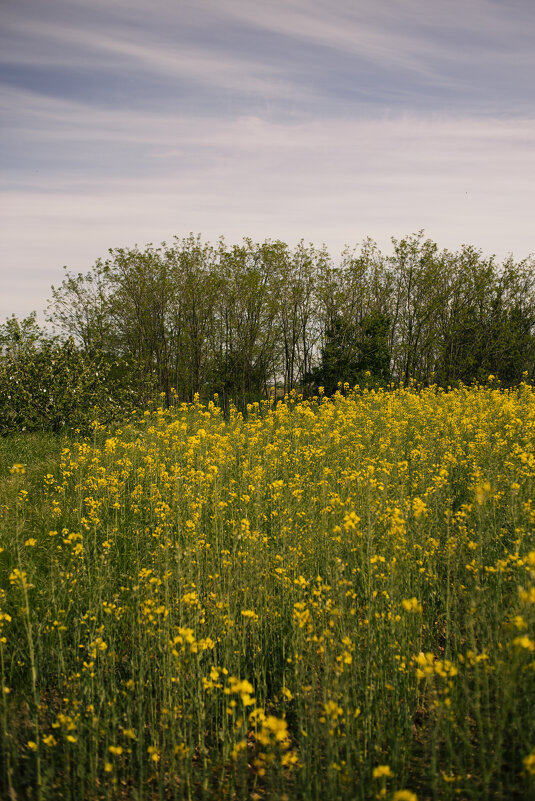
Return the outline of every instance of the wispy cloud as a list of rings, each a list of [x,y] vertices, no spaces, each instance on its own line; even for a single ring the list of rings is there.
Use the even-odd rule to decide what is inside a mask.
[[[519,88],[528,93],[532,84],[526,66],[533,64],[532,43],[528,26],[530,2],[517,2],[515,8],[487,0],[458,0],[430,4],[421,0],[392,0],[388,3],[314,0],[273,0],[269,3],[247,0],[204,0],[196,4],[177,3],[173,0],[158,0],[140,16],[141,3],[34,3],[34,14],[9,14],[0,59],[6,67],[77,70],[79,90],[83,92],[83,72],[108,76],[101,81],[102,98],[108,82],[112,86],[126,73],[139,79],[140,91],[149,78],[161,81],[159,93],[172,99],[178,86],[183,95],[194,94],[198,84],[234,93],[234,101],[254,102],[254,94],[281,101],[290,98],[303,111],[320,111],[324,102],[343,113],[344,105],[366,101],[406,108],[435,107],[452,101],[469,103],[487,113],[499,98],[506,108],[518,102]],[[136,104],[136,84],[133,79],[119,98],[120,105]],[[61,78],[55,74],[57,91],[61,91]],[[214,91],[205,102],[215,101]]]
[[[235,52],[212,53],[200,44],[184,42],[178,47],[157,37],[135,35],[119,31],[112,33],[96,30],[82,29],[71,24],[32,22],[25,22],[14,27],[24,38],[38,43],[38,47],[29,53],[20,50],[14,42],[3,49],[1,59],[5,64],[31,66],[38,68],[54,67],[68,69],[86,69],[106,74],[119,70],[145,76],[150,74],[161,79],[199,82],[207,85],[246,93],[259,92],[279,97],[287,91],[281,68],[270,64],[260,64],[251,57]],[[135,97],[135,85],[131,93]]]
[[[140,0],[46,0],[7,0],[0,51],[0,110],[3,120],[3,255],[0,315],[43,307],[50,283],[60,280],[62,263],[81,271],[112,246],[163,240],[197,230],[212,240],[224,233],[229,239],[279,237],[293,243],[301,238],[328,245],[334,253],[369,234],[387,248],[390,237],[423,228],[444,247],[471,241],[489,252],[526,254],[534,248],[529,210],[535,206],[535,190],[530,178],[535,168],[535,107],[531,77],[535,64],[529,32],[535,9],[530,0],[479,0],[430,3],[419,0],[373,1],[333,0],[200,0],[196,3],[157,0],[149,7]]]

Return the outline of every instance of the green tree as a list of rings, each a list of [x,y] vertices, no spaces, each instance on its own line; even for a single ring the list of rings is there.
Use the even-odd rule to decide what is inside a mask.
[[[436,381],[447,386],[459,381],[468,383],[474,380],[485,381],[490,373],[509,385],[519,383],[525,370],[532,375],[535,358],[535,300],[534,291],[535,279],[532,262],[527,260],[518,264],[509,259],[501,266],[496,264],[493,258],[484,259],[480,252],[470,247],[464,247],[451,264],[449,301],[441,316],[441,337],[436,369]]]
[[[325,332],[324,341],[321,351],[320,363],[317,368],[312,371],[311,377],[316,386],[323,386],[325,393],[330,396],[336,391],[340,382],[347,382],[352,386],[357,383],[361,368],[359,356],[359,340],[357,327],[339,314],[334,314]]]
[[[385,385],[390,379],[390,365],[391,357],[389,345],[390,321],[386,315],[379,312],[369,314],[362,320],[359,335],[357,339],[357,345],[359,354],[357,362],[360,383],[363,383],[364,379],[370,379],[364,383],[376,385]]]
[[[31,348],[44,339],[44,334],[37,323],[35,310],[27,317],[21,320],[13,315],[0,325],[0,354],[4,356],[14,356],[26,350]]]
[[[217,333],[213,351],[211,389],[223,394],[224,403],[231,399],[240,407],[267,395],[269,381],[276,371],[278,331],[276,323],[277,306],[273,284],[274,260],[277,255],[277,246],[269,242],[259,245],[246,238],[242,244],[228,248],[221,242],[219,268],[221,281],[219,297],[215,305],[215,329]]]
[[[333,392],[339,380],[371,384],[393,381],[449,384],[495,374],[507,383],[516,383],[526,369],[533,377],[535,369],[534,336],[535,283],[533,258],[516,264],[511,257],[501,265],[469,245],[456,252],[443,251],[421,231],[393,242],[393,253],[385,256],[371,239],[365,239],[359,247],[345,250],[336,264],[325,249],[299,243],[294,249],[279,240],[256,243],[249,239],[233,246],[220,240],[216,247],[191,234],[168,245],[112,249],[85,274],[67,275],[60,287],[54,289],[48,317],[65,336],[73,336],[80,349],[90,356],[103,353],[117,372],[128,376],[141,397],[150,381],[169,398],[173,386],[181,400],[190,400],[198,393],[205,398],[218,391],[225,403],[232,398],[240,407],[267,394],[274,386],[287,391],[323,383]],[[16,344],[18,322],[3,334]]]

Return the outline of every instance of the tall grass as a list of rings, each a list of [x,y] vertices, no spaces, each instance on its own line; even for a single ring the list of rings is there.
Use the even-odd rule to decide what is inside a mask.
[[[52,799],[432,799],[522,799],[535,790],[535,540],[535,391],[526,385],[511,391],[477,388],[349,392],[347,396],[251,406],[246,420],[234,410],[226,420],[216,406],[197,403],[135,415],[121,429],[109,433],[96,424],[92,438],[64,444],[57,465],[45,464],[40,481],[28,480],[33,456],[15,461],[0,485],[1,792],[13,798]]]

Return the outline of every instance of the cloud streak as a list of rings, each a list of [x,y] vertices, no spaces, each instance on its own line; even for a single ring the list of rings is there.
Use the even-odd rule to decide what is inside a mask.
[[[334,253],[370,234],[386,249],[390,238],[423,228],[443,246],[454,248],[467,241],[502,256],[513,249],[520,258],[534,249],[528,210],[535,206],[535,192],[530,178],[535,168],[535,113],[531,76],[535,62],[529,43],[530,3],[512,0],[513,10],[494,0],[430,4],[417,0],[392,0],[388,3],[314,0],[274,0],[268,4],[249,0],[182,2],[156,0],[148,14],[146,2],[8,1],[0,57],[0,109],[2,116],[4,257],[0,317],[43,307],[50,284],[61,279],[61,264],[83,271],[109,247],[164,240],[193,231],[238,240],[245,235],[325,242]]]

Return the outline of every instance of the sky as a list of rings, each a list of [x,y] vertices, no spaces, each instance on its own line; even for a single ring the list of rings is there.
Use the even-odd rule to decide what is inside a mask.
[[[442,248],[455,250],[468,243],[501,260],[511,253],[519,261],[535,251],[535,0],[89,0],[0,0],[0,219],[2,242],[0,262],[0,319],[45,311],[51,285],[61,284],[64,264],[74,273],[85,272],[111,248],[153,244],[194,233],[211,242],[280,239],[294,246],[300,239],[327,247],[335,260],[346,245],[354,246],[371,236],[387,254],[393,238],[422,230]]]

